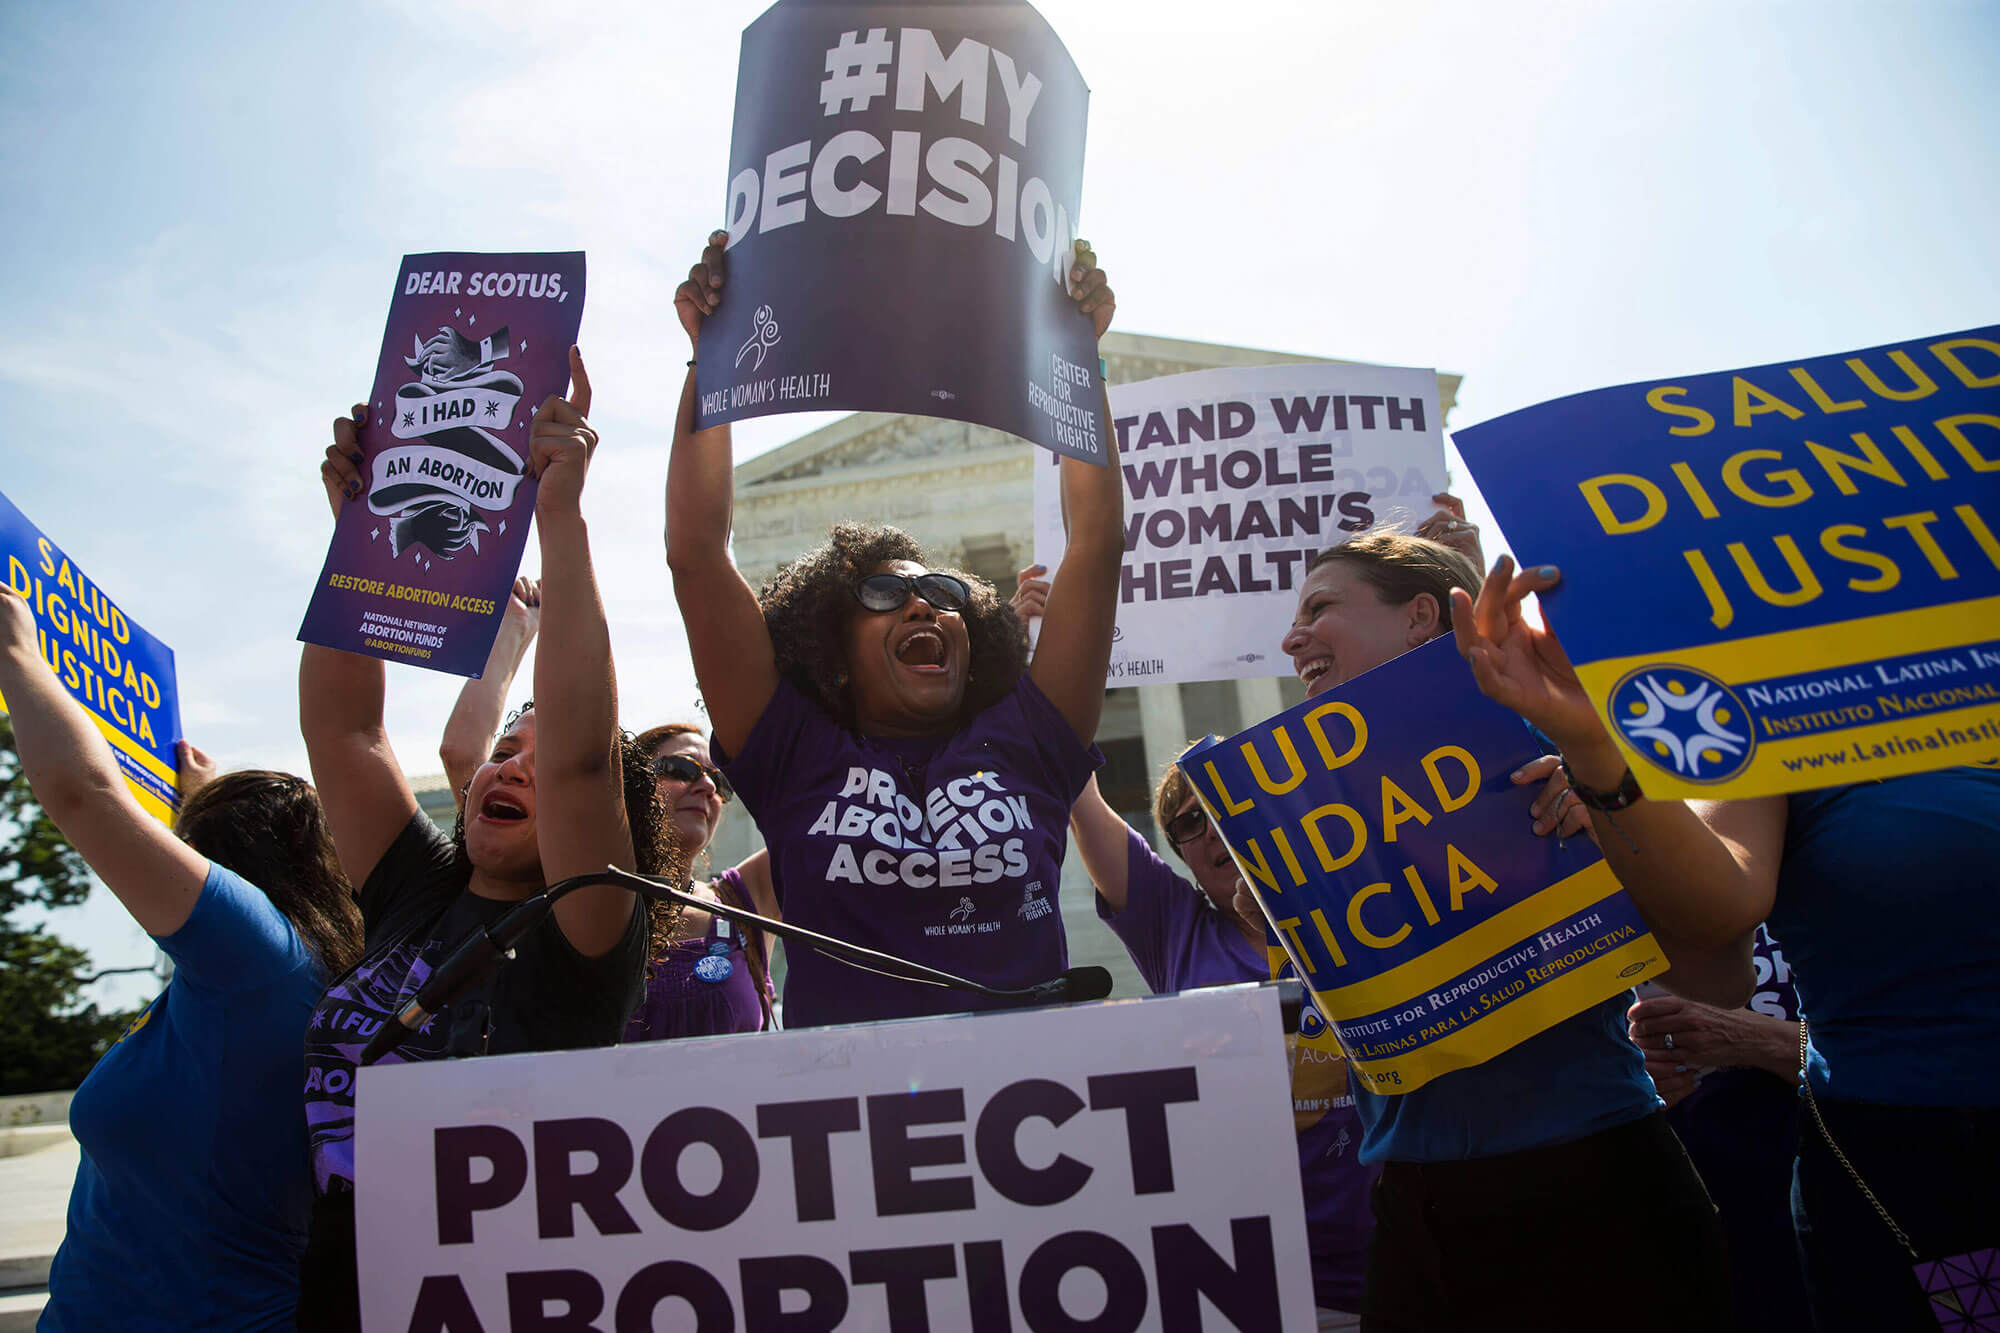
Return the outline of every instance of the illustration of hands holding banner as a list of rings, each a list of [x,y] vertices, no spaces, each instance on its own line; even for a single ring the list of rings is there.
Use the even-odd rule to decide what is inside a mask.
[[[1598,713],[1648,796],[1726,798],[1781,794],[1991,760],[2000,753],[2000,325],[1830,356],[1599,390],[1531,407],[1457,433],[1456,441],[1490,506],[1529,566],[1559,566],[1563,580],[1540,603]]]
[[[1516,786],[1510,775],[1543,753],[1519,717],[1484,698],[1448,636],[1431,642],[1230,738],[1197,744],[1179,761],[1304,983],[1347,1054],[1353,1081],[1380,1094],[1404,1094],[1447,1072],[1477,1064],[1667,968],[1665,955],[1591,841],[1534,835],[1535,786]]]

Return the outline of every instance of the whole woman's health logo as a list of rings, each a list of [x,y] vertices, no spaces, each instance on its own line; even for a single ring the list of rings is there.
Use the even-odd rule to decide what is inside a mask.
[[[1626,675],[1611,692],[1610,711],[1620,731],[1637,752],[1659,768],[1693,783],[1721,782],[1743,772],[1755,750],[1755,739],[1750,717],[1740,698],[1719,680],[1684,666],[1661,665],[1641,668]]]

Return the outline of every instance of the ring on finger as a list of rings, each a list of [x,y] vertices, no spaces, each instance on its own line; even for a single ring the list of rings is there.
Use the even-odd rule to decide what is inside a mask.
[[[1670,1051],[1676,1049],[1674,1034],[1669,1032],[1664,1035],[1664,1048]]]

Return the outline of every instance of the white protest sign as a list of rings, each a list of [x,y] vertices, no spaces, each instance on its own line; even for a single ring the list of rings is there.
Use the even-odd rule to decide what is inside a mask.
[[[1286,1330],[1313,1326],[1313,1303],[1283,1037],[1274,987],[1234,987],[1150,1000],[365,1069],[357,1110],[357,1238],[364,1327],[371,1333],[469,1333],[515,1329],[690,1331],[915,1330],[1050,1333],[1054,1330]]]
[[[1432,370],[1343,363],[1305,363],[1199,371],[1111,387],[1109,395],[1126,484],[1126,547],[1108,685],[1161,684],[1285,675],[1289,668],[1279,646],[1294,614],[1299,582],[1313,555],[1374,525],[1409,529],[1434,510],[1431,496],[1447,487],[1436,373]],[[1056,571],[1064,546],[1056,459],[1035,473],[1036,561]]]

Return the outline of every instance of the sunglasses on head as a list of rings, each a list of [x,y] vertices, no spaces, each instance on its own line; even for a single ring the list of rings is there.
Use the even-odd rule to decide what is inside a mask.
[[[1198,803],[1168,820],[1164,826],[1168,839],[1178,849],[1200,838],[1210,825],[1205,809]]]
[[[691,783],[705,776],[725,803],[733,799],[733,789],[719,769],[689,756],[678,754],[661,755],[652,762],[655,776],[668,778],[685,783]]]
[[[864,576],[853,584],[853,595],[865,609],[872,612],[886,612],[898,610],[906,604],[912,595],[919,596],[935,610],[961,613],[969,603],[970,590],[965,581],[949,574],[930,573],[914,576],[897,573],[882,572]]]

